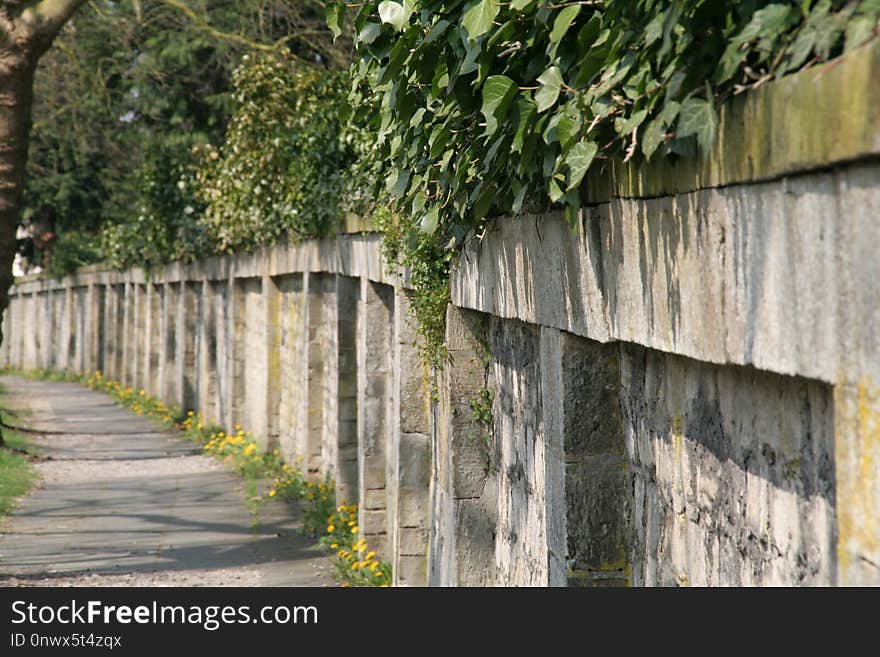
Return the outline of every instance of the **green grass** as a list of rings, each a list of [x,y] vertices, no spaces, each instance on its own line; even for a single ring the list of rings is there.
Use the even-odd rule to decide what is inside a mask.
[[[17,503],[17,499],[29,492],[37,480],[37,473],[32,464],[25,455],[9,449],[0,449],[0,524],[13,511]],[[28,450],[29,446],[25,437],[18,433],[4,429],[3,437],[8,448],[20,450]],[[0,408],[3,418],[8,422],[10,415],[4,408],[0,399]]]

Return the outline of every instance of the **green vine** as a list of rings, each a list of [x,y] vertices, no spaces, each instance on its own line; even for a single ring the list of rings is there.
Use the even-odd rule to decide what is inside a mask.
[[[328,7],[330,29],[339,30],[350,8],[356,32],[351,101],[363,124],[372,126],[376,141],[369,153],[375,199],[388,198],[398,220],[385,236],[400,261],[411,266],[419,300],[416,307],[430,353],[442,344],[443,294],[451,255],[469,234],[482,235],[493,217],[564,206],[571,221],[580,206],[583,181],[615,157],[631,163],[692,156],[713,146],[717,130],[717,106],[729,97],[857,47],[877,35],[880,0],[823,0],[722,2],[718,0],[600,0],[579,2],[547,0],[370,0],[349,4],[339,0]]]

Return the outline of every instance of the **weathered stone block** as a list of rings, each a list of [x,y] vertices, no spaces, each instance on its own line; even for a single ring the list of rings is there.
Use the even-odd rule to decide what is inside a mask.
[[[400,528],[399,532],[398,553],[401,556],[420,556],[426,554],[428,541],[428,533],[427,529],[417,528]]]
[[[427,558],[424,556],[405,556],[401,555],[398,559],[395,575],[396,577],[395,586],[416,586],[421,587],[426,586],[427,578]]]
[[[361,503],[363,508],[367,510],[384,510],[386,507],[386,493],[385,489],[368,489],[364,491],[364,496]]]
[[[489,500],[475,499],[459,499],[454,501],[455,553],[456,586],[491,586],[495,584],[496,510]]]

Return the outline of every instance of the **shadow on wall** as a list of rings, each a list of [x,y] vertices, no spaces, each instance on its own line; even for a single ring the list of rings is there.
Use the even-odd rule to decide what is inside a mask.
[[[621,401],[626,441],[631,460],[634,501],[634,584],[753,585],[804,585],[835,584],[836,573],[834,427],[832,387],[815,381],[773,374],[739,366],[717,366],[624,344],[621,348]]]

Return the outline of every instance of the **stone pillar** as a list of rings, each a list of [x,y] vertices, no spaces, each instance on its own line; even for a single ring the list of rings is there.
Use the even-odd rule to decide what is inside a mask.
[[[279,304],[277,288],[271,278],[267,276],[260,278],[249,278],[238,281],[244,301],[243,316],[245,337],[242,346],[241,356],[244,360],[244,411],[240,423],[253,433],[263,449],[273,449],[277,443],[277,414],[279,387],[278,346],[277,342],[280,336],[278,325]]]
[[[12,316],[14,313],[14,306],[17,299],[11,293],[7,307],[3,313],[2,318],[0,318],[0,336],[2,336],[2,342],[0,342],[0,366],[4,367],[8,367],[12,365],[11,353],[12,337]]]
[[[53,369],[61,371],[67,368],[67,353],[68,347],[65,343],[65,339],[69,339],[66,335],[66,330],[65,326],[69,324],[69,317],[66,311],[66,292],[64,288],[59,286],[52,292],[53,298],[53,311],[54,317],[53,322],[54,326],[52,350],[53,350],[52,363]]]
[[[132,347],[131,380],[129,385],[135,389],[142,389],[145,384],[144,370],[145,362],[145,340],[146,336],[145,325],[145,305],[146,287],[135,282],[132,286],[132,294],[131,301],[133,309],[133,322],[131,343]]]
[[[387,499],[387,463],[391,430],[390,416],[392,395],[391,359],[392,349],[393,288],[362,279],[360,306],[358,314],[358,434],[359,492],[359,520],[360,534],[380,557],[387,559],[391,552],[389,543]]]
[[[133,352],[132,348],[134,319],[133,296],[133,285],[127,281],[124,284],[124,289],[122,301],[122,311],[123,319],[121,349],[122,353],[121,364],[118,381],[124,386],[130,386],[132,378],[132,368]]]
[[[90,327],[88,320],[88,289],[85,287],[75,287],[73,296],[74,308],[75,355],[74,360],[74,370],[79,373],[85,372],[88,360],[88,349],[91,342]]]
[[[262,290],[265,332],[263,337],[265,353],[265,403],[263,411],[263,421],[259,434],[266,439],[264,445],[267,450],[273,450],[279,447],[281,379],[281,341],[282,337],[281,320],[281,293],[275,280],[269,276],[263,276],[262,281]]]
[[[117,309],[115,291],[115,286],[108,284],[105,289],[105,297],[103,311],[104,337],[102,345],[103,374],[109,378],[113,378],[115,344],[117,340],[116,327],[116,311]]]
[[[847,586],[880,586],[880,388],[866,375],[861,381],[841,383],[834,387],[834,424],[837,536],[837,584]]]
[[[359,486],[358,477],[358,327],[357,321],[361,282],[356,278],[337,276],[336,344],[337,350],[337,361],[336,454],[335,466],[336,498],[340,504],[350,504],[358,499]]]
[[[397,288],[394,303],[393,400],[393,426],[388,476],[389,486],[388,507],[391,511],[391,554],[386,557],[392,560],[395,586],[425,586],[427,582],[427,557],[429,526],[429,492],[431,468],[431,450],[429,434],[430,392],[430,375],[418,349],[419,338],[407,293]]]
[[[30,317],[31,325],[30,330],[32,337],[32,367],[37,368],[42,367],[42,347],[44,336],[41,325],[43,320],[42,293],[40,290],[35,290],[32,295],[31,300]]]
[[[495,473],[488,466],[493,439],[486,441],[487,427],[476,418],[472,410],[472,401],[484,399],[482,391],[490,389],[486,340],[489,319],[486,315],[449,306],[447,310],[446,342],[449,352],[449,359],[439,379],[439,399],[433,410],[433,466],[431,488],[432,521],[430,543],[429,584],[445,586],[489,586],[495,583],[495,536],[497,521],[496,501],[497,481]]]
[[[23,363],[25,369],[35,369],[38,365],[37,355],[38,343],[38,335],[34,321],[36,311],[37,298],[35,293],[31,293],[24,296],[23,311],[24,320],[22,324],[23,348]]]
[[[2,321],[2,343],[3,359],[3,365],[7,367],[13,367],[19,365],[16,361],[17,356],[15,348],[17,334],[15,328],[17,317],[20,313],[19,304],[19,298],[17,294],[10,296],[9,304],[3,314]]]
[[[471,413],[475,416],[485,415],[487,405],[491,407],[495,450],[490,449],[484,468],[490,473],[497,473],[497,523],[495,551],[496,586],[546,586],[548,582],[548,566],[546,514],[547,509],[546,490],[545,449],[547,434],[542,415],[542,367],[539,328],[519,321],[494,318],[490,320],[490,346],[494,379],[494,395],[478,390],[476,401],[471,403]]]
[[[213,302],[216,324],[215,332],[216,340],[216,363],[217,409],[216,420],[227,428],[231,428],[231,335],[231,323],[230,314],[232,280],[228,278],[212,282],[213,292]]]
[[[631,583],[631,573],[633,497],[620,400],[620,358],[618,345],[602,345],[545,327],[541,335],[542,386],[545,435],[547,526],[549,572],[548,583],[552,586],[624,586]]]
[[[201,296],[202,313],[198,328],[199,334],[198,366],[199,370],[199,391],[198,408],[200,413],[211,422],[219,422],[219,410],[217,375],[217,334],[218,320],[216,296],[216,284],[208,280],[202,281]]]
[[[320,376],[323,383],[321,391],[321,425],[321,451],[319,475],[322,480],[335,480],[338,455],[338,348],[338,322],[340,311],[338,304],[338,276],[326,275],[323,279],[324,288],[320,298],[321,307],[320,314],[323,327],[321,334],[322,371]]]
[[[117,381],[121,380],[124,364],[123,366],[125,352],[124,348],[125,332],[125,285],[118,284],[113,286],[113,303],[114,307],[113,316],[113,321],[114,325],[113,332],[112,358],[113,368],[111,378]]]
[[[176,399],[176,403],[180,405],[182,409],[194,409],[197,404],[197,392],[196,347],[197,325],[199,318],[199,301],[196,289],[196,284],[181,282],[179,290],[176,331],[177,335],[176,340],[178,351],[175,363],[177,368],[175,378],[179,383],[179,394]]]
[[[88,340],[85,352],[84,371],[104,370],[103,353],[103,344],[105,337],[104,312],[105,296],[105,289],[103,285],[94,283],[87,286],[86,303],[86,323],[88,327]]]
[[[145,370],[145,386],[150,394],[157,396],[161,394],[160,352],[163,339],[162,332],[162,299],[160,286],[153,284],[147,284],[145,328],[146,340],[144,364]]]
[[[283,459],[294,464],[299,456],[306,457],[301,444],[306,433],[308,327],[307,307],[304,288],[308,274],[294,274],[276,278],[276,283],[279,293],[280,352],[279,431],[279,445]]]
[[[54,345],[54,325],[53,300],[53,292],[48,287],[40,293],[40,320],[39,329],[41,333],[40,346],[40,367],[44,369],[50,369],[53,367]]]
[[[61,357],[62,363],[61,368],[65,370],[75,370],[75,365],[76,341],[74,297],[74,288],[68,284],[63,291],[64,298],[63,303],[63,323],[61,329]]]
[[[308,338],[306,354],[307,370],[306,382],[305,429],[300,439],[300,444],[297,449],[298,455],[303,456],[303,467],[308,476],[318,480],[321,476],[323,449],[324,425],[325,359],[326,340],[325,307],[325,296],[330,285],[331,276],[324,274],[311,274],[307,275],[305,301],[307,306]]]
[[[253,432],[255,438],[262,442],[266,407],[266,357],[264,300],[262,296],[262,284],[260,278],[246,278],[237,281],[244,303],[240,310],[235,311],[240,315],[243,322],[243,336],[241,340],[241,349],[235,357],[243,360],[243,371],[244,383],[242,387],[243,401],[242,412],[237,421],[247,430]]]
[[[164,338],[160,352],[160,363],[162,374],[162,397],[165,402],[170,405],[178,403],[179,395],[179,386],[177,382],[177,368],[176,361],[178,357],[177,332],[177,313],[179,305],[178,297],[179,297],[180,284],[174,283],[167,283],[164,287],[164,300],[162,308],[162,322]]]
[[[248,339],[247,328],[247,279],[238,279],[232,278],[229,285],[230,295],[229,303],[227,307],[228,339],[229,392],[229,416],[226,422],[227,427],[232,427],[237,424],[244,426],[247,422],[246,407],[247,343]]]

